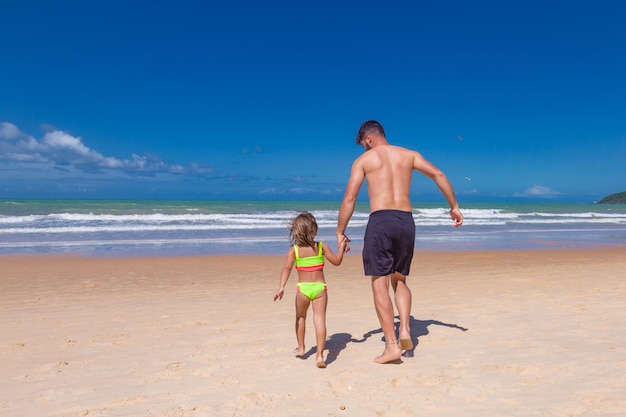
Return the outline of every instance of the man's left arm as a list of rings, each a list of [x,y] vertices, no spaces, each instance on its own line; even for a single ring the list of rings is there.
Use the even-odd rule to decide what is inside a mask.
[[[437,186],[444,196],[450,207],[450,215],[454,223],[454,227],[462,226],[463,220],[463,216],[460,210],[452,185],[445,174],[439,169],[431,163],[423,158],[417,151],[414,160],[414,168],[421,173],[430,178],[435,182]]]

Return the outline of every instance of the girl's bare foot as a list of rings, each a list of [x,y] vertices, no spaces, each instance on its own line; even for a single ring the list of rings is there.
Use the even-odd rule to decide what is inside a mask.
[[[382,364],[398,360],[402,357],[402,351],[399,345],[397,340],[392,342],[387,342],[383,353],[375,358],[374,361],[376,363]]]
[[[294,349],[295,356],[298,357],[304,357],[305,353],[305,349],[304,346],[302,347],[298,347]]]

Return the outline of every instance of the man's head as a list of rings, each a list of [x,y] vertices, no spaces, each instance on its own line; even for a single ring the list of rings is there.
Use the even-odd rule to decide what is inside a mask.
[[[369,141],[370,142],[372,138],[379,137],[385,138],[385,133],[383,128],[381,124],[374,120],[369,120],[362,124],[356,137],[356,144],[364,146],[367,151],[370,147]]]

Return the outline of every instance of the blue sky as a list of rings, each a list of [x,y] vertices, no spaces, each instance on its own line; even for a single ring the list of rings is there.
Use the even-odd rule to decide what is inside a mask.
[[[626,32],[623,21],[626,3],[619,1],[336,1],[299,2],[289,1],[106,1],[0,1],[0,198],[116,198],[341,200],[352,161],[363,151],[353,142],[360,123],[371,118],[382,122],[391,143],[414,148],[449,175],[460,201],[591,201],[626,189]],[[411,196],[417,201],[444,201],[431,181],[416,174]]]

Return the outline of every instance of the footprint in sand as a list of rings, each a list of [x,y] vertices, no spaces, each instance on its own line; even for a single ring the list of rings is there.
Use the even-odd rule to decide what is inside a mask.
[[[180,362],[175,362],[169,364],[165,367],[164,372],[166,375],[170,375],[176,373],[182,369],[184,365],[184,363]]]

